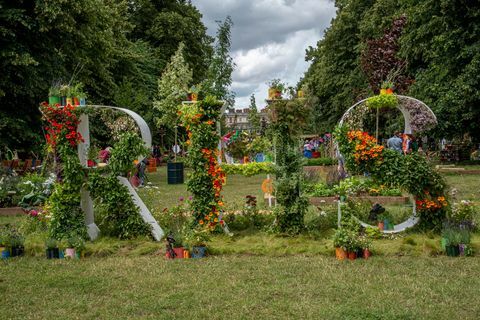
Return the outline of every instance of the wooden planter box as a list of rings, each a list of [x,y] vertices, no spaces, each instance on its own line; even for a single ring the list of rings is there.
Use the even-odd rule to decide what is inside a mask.
[[[389,197],[391,196],[360,196],[356,197],[352,197],[352,199],[356,199],[366,201],[370,201],[373,205],[373,203],[388,204],[404,204],[409,203],[410,200],[409,197],[403,196]],[[310,204],[314,205],[329,204],[333,204],[338,201],[338,197],[310,197]]]
[[[21,215],[25,214],[22,208],[20,207],[11,207],[7,208],[0,208],[0,215],[7,216]]]

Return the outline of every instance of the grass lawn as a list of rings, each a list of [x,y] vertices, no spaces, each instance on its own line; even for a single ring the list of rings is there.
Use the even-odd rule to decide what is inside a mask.
[[[156,173],[148,173],[148,178],[152,184],[145,188],[140,188],[138,192],[146,204],[149,209],[156,208],[168,208],[178,203],[179,196],[187,198],[189,195],[186,184],[186,180],[188,176],[188,171],[185,172],[185,184],[167,185],[167,172],[166,167],[159,167]],[[256,196],[259,201],[258,203],[261,204],[263,199],[263,194],[261,189],[261,185],[264,179],[266,179],[266,175],[259,175],[251,177],[246,177],[237,175],[227,177],[227,182],[222,191],[226,202],[229,206],[234,207],[243,206],[245,202],[245,196],[250,195]]]
[[[374,240],[373,245],[374,256],[367,261],[362,260],[338,262],[334,259],[331,239],[332,231],[288,237],[248,229],[243,231],[235,231],[233,236],[215,235],[208,247],[213,256],[199,260],[167,260],[163,258],[165,245],[145,239],[127,241],[105,238],[87,244],[85,260],[45,260],[43,240],[38,236],[28,237],[26,243],[27,257],[0,261],[0,319],[212,319],[475,319],[480,319],[478,296],[480,289],[480,235],[474,235],[471,241],[477,256],[469,258],[449,258],[441,254],[439,235],[406,232],[389,239]],[[149,175],[152,185],[139,191],[148,206],[153,209],[174,206],[180,196],[187,197],[186,185],[166,185],[166,168],[160,168],[159,172]],[[262,200],[261,183],[265,176],[250,177],[230,176],[224,190],[225,202],[231,207],[242,207],[246,195],[253,194]],[[480,175],[459,175],[447,174],[447,182],[458,190],[457,199],[480,200]],[[25,217],[0,217],[0,224],[10,223],[20,225]]]
[[[169,261],[153,256],[134,258],[125,257],[93,258],[77,261],[52,261],[34,258],[20,258],[0,264],[1,319],[128,319],[317,319],[478,319],[480,312],[478,297],[480,285],[480,259],[419,258],[375,258],[368,261],[338,262],[333,259],[320,256],[309,257],[300,255],[281,257],[231,255],[199,260],[177,260]]]

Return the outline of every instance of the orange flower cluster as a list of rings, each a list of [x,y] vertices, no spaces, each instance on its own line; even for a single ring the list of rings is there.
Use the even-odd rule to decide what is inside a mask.
[[[373,159],[379,159],[384,147],[377,144],[377,140],[373,137],[368,134],[368,133],[356,130],[358,131],[348,131],[347,136],[348,140],[355,143],[355,150],[354,157],[356,162],[358,163],[361,161],[367,161]]]
[[[445,197],[441,196],[438,197],[432,200],[428,199],[416,200],[416,204],[418,209],[423,210],[431,210],[435,211],[440,209],[448,205],[447,201],[446,201]]]
[[[220,209],[224,204],[221,195],[221,191],[225,182],[225,174],[222,168],[218,164],[217,160],[218,152],[217,150],[213,151],[204,147],[201,151],[205,159],[208,161],[207,168],[206,168],[208,173],[213,179],[213,188],[215,192],[216,205],[212,206],[212,211],[205,215],[204,220],[199,221],[200,224],[208,223],[208,227],[213,228],[219,223],[223,224],[223,221],[220,221]]]

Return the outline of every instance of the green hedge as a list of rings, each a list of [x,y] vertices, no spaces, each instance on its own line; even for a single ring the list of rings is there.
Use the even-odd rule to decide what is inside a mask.
[[[226,174],[238,174],[246,176],[251,176],[261,174],[265,174],[274,173],[274,167],[273,163],[269,162],[251,162],[253,163],[241,164],[222,164],[221,167]]]
[[[304,166],[324,166],[335,165],[337,164],[337,160],[336,159],[324,157],[325,158],[316,158],[306,159],[305,162]]]

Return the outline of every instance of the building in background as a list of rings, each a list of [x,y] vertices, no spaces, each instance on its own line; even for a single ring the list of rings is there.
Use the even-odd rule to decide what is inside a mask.
[[[232,109],[226,110],[224,114],[226,127],[233,130],[252,130],[252,126],[249,122],[248,117],[250,109],[248,108],[241,109]],[[261,109],[259,112],[259,115],[261,123],[268,123],[268,119],[267,114],[265,109]]]

